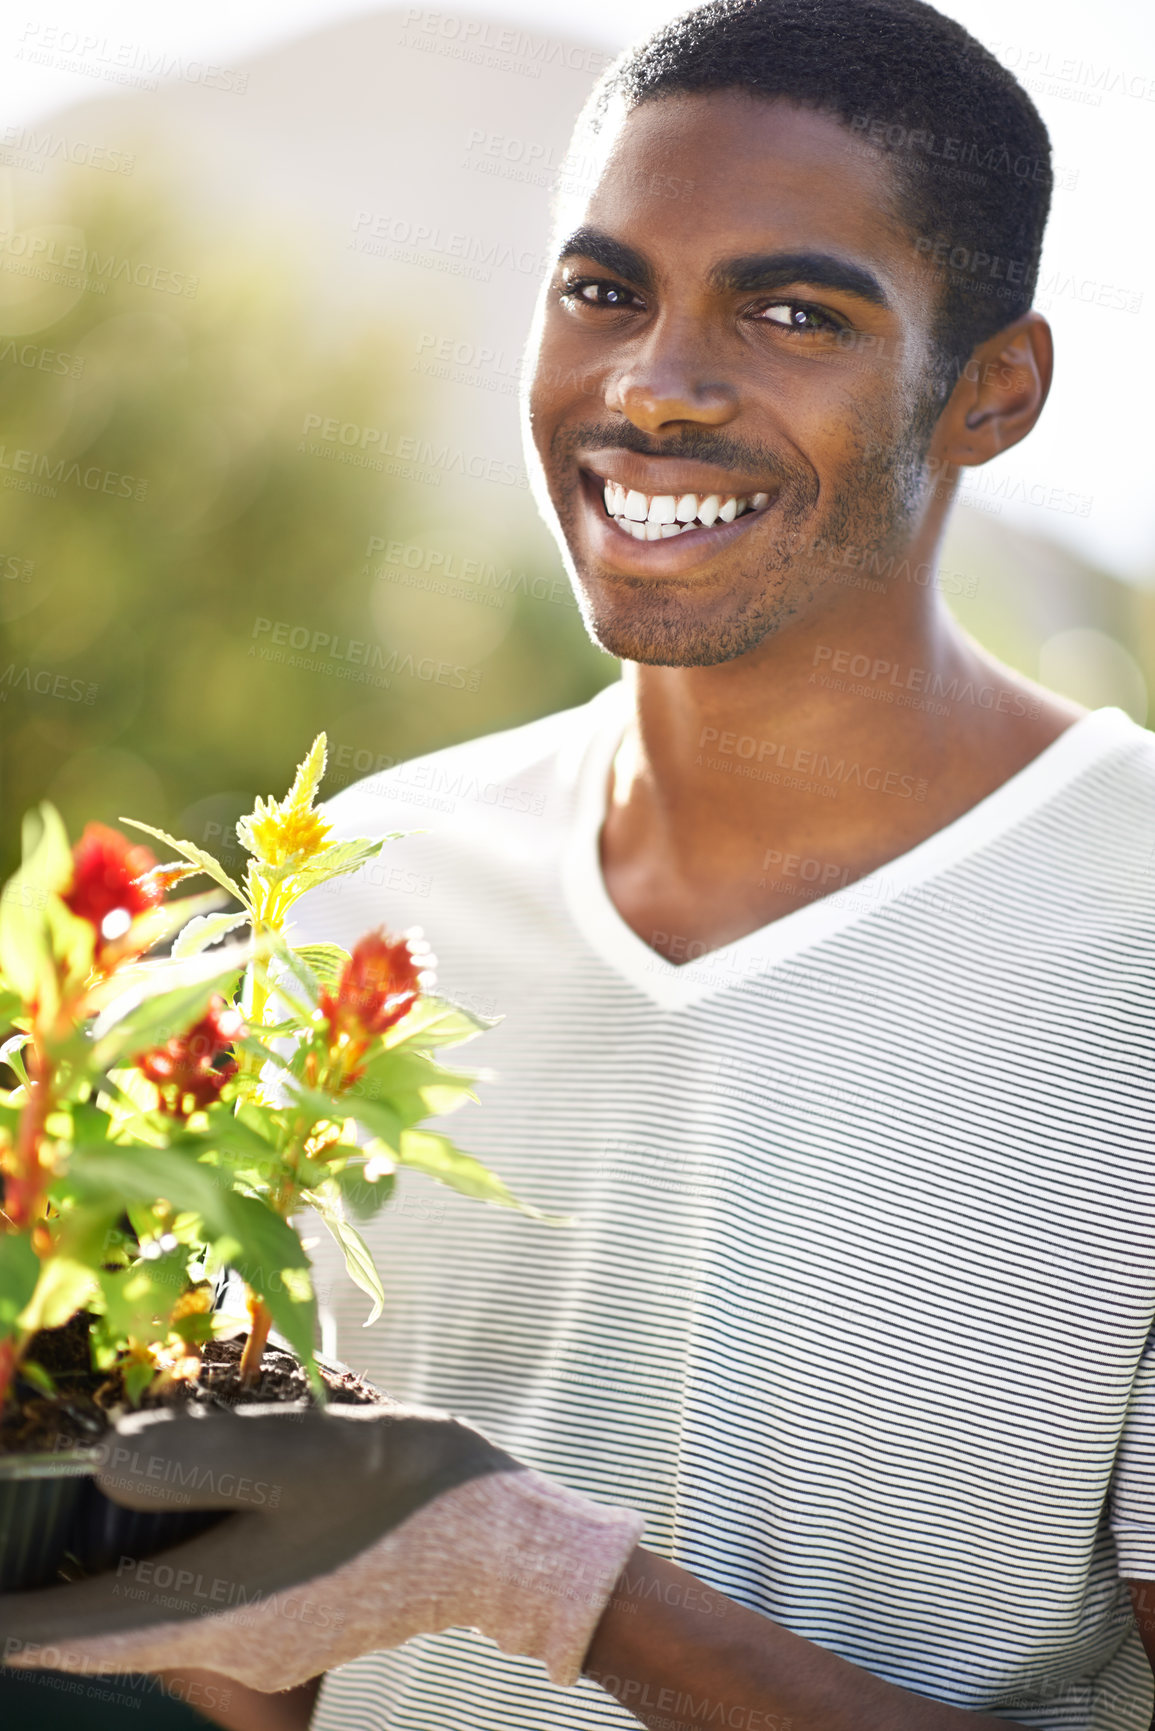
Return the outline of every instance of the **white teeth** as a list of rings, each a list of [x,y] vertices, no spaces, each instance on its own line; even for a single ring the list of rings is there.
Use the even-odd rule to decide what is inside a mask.
[[[622,484],[606,481],[603,493],[606,511],[623,528],[640,540],[654,540],[668,537],[690,527],[711,527],[717,522],[729,524],[738,516],[765,508],[771,500],[767,491],[741,497],[713,494],[703,498],[695,494],[646,496],[637,490],[627,490]]]

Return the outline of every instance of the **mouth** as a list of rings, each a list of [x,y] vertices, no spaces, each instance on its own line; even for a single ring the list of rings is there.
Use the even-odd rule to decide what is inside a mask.
[[[709,562],[753,526],[757,519],[774,508],[778,490],[760,489],[741,492],[673,490],[649,493],[581,465],[579,472],[590,549],[603,564],[622,574],[679,576]],[[692,477],[686,473],[678,478],[687,483]]]
[[[669,539],[720,523],[726,525],[744,515],[762,512],[770,502],[770,494],[763,490],[748,495],[698,494],[694,493],[649,495],[608,480],[603,487],[603,500],[606,513],[625,532],[637,540],[653,541]]]

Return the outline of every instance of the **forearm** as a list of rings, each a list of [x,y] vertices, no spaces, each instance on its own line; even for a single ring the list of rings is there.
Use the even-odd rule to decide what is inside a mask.
[[[738,1731],[977,1731],[1010,1731],[1011,1721],[949,1707],[888,1683],[764,1616],[731,1602],[676,1565],[638,1547],[634,1553],[599,1624],[583,1670],[652,1731],[691,1731],[692,1727],[724,1725]]]

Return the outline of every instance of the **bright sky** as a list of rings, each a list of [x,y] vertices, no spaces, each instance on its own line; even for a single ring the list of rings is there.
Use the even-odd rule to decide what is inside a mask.
[[[1114,572],[1155,583],[1155,489],[1150,479],[1151,424],[1155,390],[1155,228],[1149,218],[1149,187],[1155,155],[1155,8],[1146,0],[1042,0],[939,0],[944,10],[957,17],[1028,83],[1051,131],[1059,182],[1049,231],[1040,303],[1056,327],[1059,357],[1054,393],[1044,420],[1024,445],[983,473],[987,482],[1008,479],[1006,518],[1079,549]],[[29,61],[25,52],[53,29],[66,49],[65,31],[107,40],[112,50],[128,42],[228,66],[279,41],[378,8],[378,0],[198,0],[197,6],[159,6],[152,0],[17,0],[0,32],[0,109],[7,127],[41,120],[55,110],[93,97],[91,78]],[[683,9],[677,0],[451,0],[455,14],[481,14],[615,48]]]

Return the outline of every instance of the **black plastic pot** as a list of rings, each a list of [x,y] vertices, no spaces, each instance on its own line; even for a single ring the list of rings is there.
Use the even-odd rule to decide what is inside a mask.
[[[92,1487],[93,1452],[78,1450],[67,1453],[0,1456],[0,1590],[7,1592],[51,1583],[64,1559],[87,1487]]]
[[[90,1575],[114,1568],[122,1558],[144,1559],[186,1540],[229,1517],[220,1511],[188,1510],[129,1510],[107,1498],[95,1483],[95,1470],[104,1457],[99,1447],[79,1445],[65,1452],[33,1454],[0,1454],[0,1593],[46,1585],[62,1578],[61,1569],[68,1563]],[[352,1374],[346,1364],[317,1353],[318,1367],[336,1377]],[[268,1349],[295,1356],[280,1334],[271,1331]]]
[[[60,1578],[62,1566],[70,1562],[89,1574],[114,1567],[121,1557],[144,1558],[193,1536],[223,1518],[218,1512],[176,1510],[140,1511],[124,1508],[108,1499],[95,1484],[94,1472],[100,1457],[98,1450],[81,1448],[61,1453],[0,1456],[0,1591],[6,1592],[46,1585]]]

